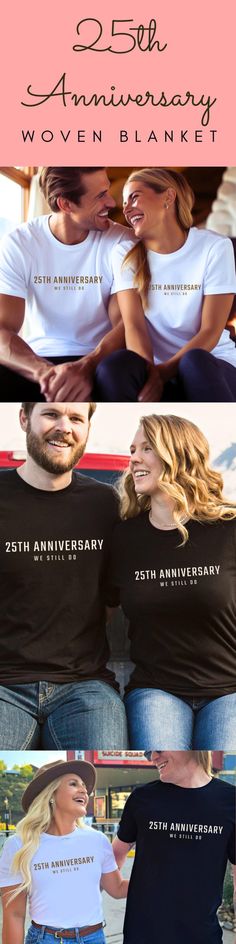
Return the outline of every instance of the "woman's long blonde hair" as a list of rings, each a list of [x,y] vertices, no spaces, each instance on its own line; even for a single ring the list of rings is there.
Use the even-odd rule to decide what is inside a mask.
[[[23,891],[29,892],[31,884],[31,873],[30,868],[32,859],[39,846],[41,834],[48,831],[52,818],[52,802],[56,791],[61,784],[62,778],[57,778],[45,788],[40,793],[32,802],[27,813],[18,824],[16,830],[16,835],[19,835],[22,841],[22,847],[15,853],[11,868],[14,883],[14,874],[21,872],[22,878],[22,883],[14,891],[8,900],[10,901]],[[85,828],[83,821],[84,820],[80,819],[77,822],[77,826]]]
[[[204,522],[212,522],[222,519],[228,520],[236,517],[236,504],[229,501],[222,495],[223,481],[221,474],[209,467],[209,445],[204,435],[196,425],[184,418],[173,415],[152,415],[141,417],[140,423],[143,427],[144,433],[154,452],[162,462],[162,471],[157,481],[158,489],[171,498],[175,504],[173,516],[182,538],[182,545],[188,540],[188,533],[187,526],[183,523],[184,519],[192,519]],[[140,512],[151,510],[151,499],[149,495],[136,495],[132,474],[128,468],[121,478],[119,485],[121,518],[129,518],[137,516]]]
[[[194,203],[194,195],[192,190],[185,177],[179,172],[169,170],[161,168],[146,168],[132,172],[126,183],[127,184],[133,181],[140,181],[146,186],[150,188],[156,193],[163,193],[170,187],[176,191],[175,207],[176,219],[181,229],[185,232],[192,226],[193,220],[191,211]],[[144,244],[141,240],[129,251],[125,258],[123,265],[124,267],[129,266],[134,270],[134,286],[140,294],[144,309],[146,307],[151,276],[146,249]]]
[[[196,761],[198,765],[202,767],[207,775],[211,777],[212,775],[212,756],[211,751],[198,751],[194,750],[188,752]]]

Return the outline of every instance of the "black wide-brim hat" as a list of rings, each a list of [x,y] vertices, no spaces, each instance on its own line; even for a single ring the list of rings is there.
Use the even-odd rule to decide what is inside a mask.
[[[81,760],[75,760],[67,761],[59,760],[45,765],[38,769],[32,780],[28,785],[25,790],[22,797],[22,806],[25,813],[27,813],[30,806],[36,797],[53,781],[67,774],[74,773],[82,779],[86,787],[88,795],[92,793],[94,789],[96,781],[96,771],[93,765],[89,762]]]

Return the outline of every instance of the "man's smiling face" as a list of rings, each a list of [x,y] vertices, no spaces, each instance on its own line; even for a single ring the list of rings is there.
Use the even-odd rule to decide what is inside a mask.
[[[70,201],[70,214],[71,220],[78,228],[79,232],[88,232],[91,230],[97,230],[102,231],[108,227],[109,221],[108,217],[109,211],[115,207],[115,201],[110,193],[110,182],[105,170],[101,170],[90,174],[83,174],[82,181],[85,191],[80,198],[78,205]]]
[[[185,777],[189,769],[189,765],[192,761],[192,752],[184,751],[162,751],[154,750],[151,754],[151,759],[159,771],[161,781],[168,783],[178,784],[185,779]]]
[[[33,459],[35,463],[46,471],[58,475],[71,470],[76,464],[83,454],[86,446],[89,429],[89,403],[36,403],[30,415],[26,417],[22,408],[21,413],[21,424],[26,432],[27,454]]]

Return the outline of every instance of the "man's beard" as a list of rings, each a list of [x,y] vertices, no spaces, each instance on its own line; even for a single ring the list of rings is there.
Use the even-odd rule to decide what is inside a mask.
[[[83,455],[85,450],[87,438],[85,442],[76,445],[72,445],[69,452],[68,459],[63,461],[62,458],[51,455],[49,455],[47,445],[47,440],[43,441],[39,436],[32,432],[31,426],[29,422],[26,435],[26,441],[28,453],[38,466],[39,466],[49,473],[59,475],[72,470]],[[55,441],[67,444],[68,440],[59,433],[53,436],[50,441]]]

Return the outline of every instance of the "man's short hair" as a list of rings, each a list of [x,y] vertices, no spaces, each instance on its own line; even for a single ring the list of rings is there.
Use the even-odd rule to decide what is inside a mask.
[[[33,402],[29,401],[25,402],[22,402],[21,406],[24,411],[25,414],[28,418],[32,413],[33,409],[37,402],[37,401]],[[94,402],[89,402],[88,416],[89,422],[92,417],[96,409],[97,404]]]
[[[54,212],[59,212],[59,208],[57,202],[58,198],[62,197],[71,201],[79,205],[81,196],[87,191],[83,181],[83,175],[87,174],[91,174],[104,169],[100,167],[43,167],[40,174],[39,185],[50,208]]]

